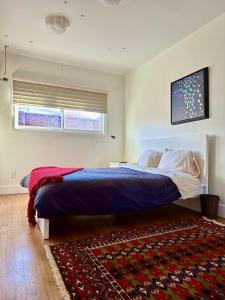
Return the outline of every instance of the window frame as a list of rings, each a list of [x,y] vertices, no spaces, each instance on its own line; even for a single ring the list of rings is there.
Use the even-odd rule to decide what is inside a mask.
[[[22,106],[23,104],[13,104],[13,112],[12,116],[13,128],[16,131],[30,131],[42,133],[46,132],[63,133],[67,133],[81,135],[93,135],[106,136],[107,124],[107,114],[105,113],[101,113],[102,123],[102,130],[100,131],[85,130],[71,129],[64,129],[64,109],[60,109],[61,111],[61,128],[46,127],[34,126],[27,126],[17,125],[18,123],[18,109],[20,105]],[[27,105],[25,103],[24,106],[30,106],[32,105]],[[50,108],[48,107],[46,106],[46,108]]]

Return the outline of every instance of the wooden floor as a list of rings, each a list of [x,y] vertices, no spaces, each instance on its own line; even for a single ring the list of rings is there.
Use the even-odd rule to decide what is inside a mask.
[[[12,195],[8,196],[0,196],[0,300],[14,300],[18,299],[25,300],[46,299],[50,300],[61,299],[54,283],[53,278],[45,254],[43,246],[44,242],[39,232],[38,228],[30,228],[27,223],[26,216],[27,195]],[[199,214],[192,211],[175,205],[171,205],[166,207],[155,210],[149,213],[140,213],[115,216],[87,217],[81,217],[65,218],[56,220],[50,224],[50,239],[47,243],[52,244],[84,238],[89,238],[101,233],[108,233],[112,231],[150,224],[165,223],[180,219],[184,219],[191,216],[196,216]]]

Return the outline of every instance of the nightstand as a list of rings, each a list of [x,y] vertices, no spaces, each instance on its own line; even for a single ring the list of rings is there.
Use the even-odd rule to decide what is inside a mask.
[[[116,168],[121,167],[125,164],[127,164],[127,162],[110,162],[109,165],[110,168]]]

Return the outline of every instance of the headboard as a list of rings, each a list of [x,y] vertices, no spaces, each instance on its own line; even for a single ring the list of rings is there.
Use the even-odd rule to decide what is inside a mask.
[[[183,136],[164,137],[156,138],[144,138],[140,141],[139,145],[140,149],[139,150],[140,154],[146,149],[150,149],[159,150],[163,152],[165,148],[177,150],[178,149],[184,149],[191,150],[195,155],[197,161],[199,165],[201,171],[200,180],[203,185],[205,185],[205,192],[208,192],[208,135],[185,135]]]

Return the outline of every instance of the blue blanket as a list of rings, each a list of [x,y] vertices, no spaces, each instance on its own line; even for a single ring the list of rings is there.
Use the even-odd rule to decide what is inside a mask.
[[[43,218],[51,218],[63,215],[93,215],[114,214],[138,211],[144,211],[170,203],[181,197],[177,187],[169,177],[155,174],[142,172],[127,168],[100,168],[98,169],[86,169],[64,176],[63,182],[49,184],[40,188],[37,192],[35,200],[34,207],[37,212],[38,217]],[[27,187],[29,176],[21,180],[21,185]]]

